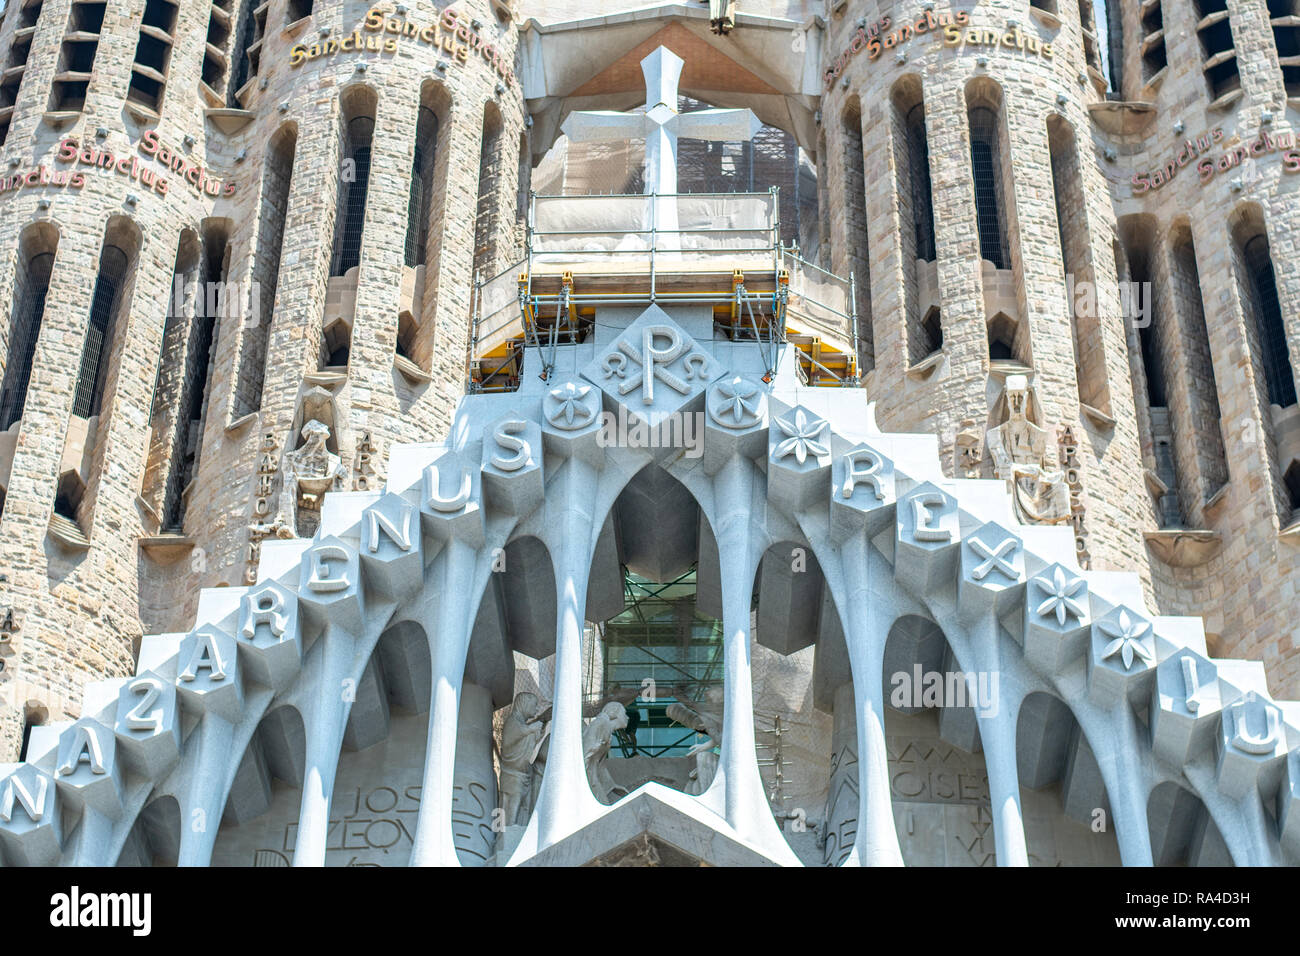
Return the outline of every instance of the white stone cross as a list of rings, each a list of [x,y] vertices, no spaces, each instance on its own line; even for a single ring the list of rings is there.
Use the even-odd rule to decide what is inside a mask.
[[[560,128],[574,142],[594,142],[645,138],[644,189],[645,194],[670,195],[677,193],[677,141],[679,137],[716,141],[749,141],[762,127],[761,121],[749,109],[708,109],[679,115],[677,109],[678,87],[684,60],[661,45],[640,61],[646,85],[646,108],[644,114],[612,111],[574,111]],[[656,201],[656,228],[670,232],[677,229],[676,203]]]

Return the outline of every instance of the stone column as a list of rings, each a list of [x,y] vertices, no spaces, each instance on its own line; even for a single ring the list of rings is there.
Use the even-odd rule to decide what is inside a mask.
[[[592,510],[598,471],[588,462],[576,456],[569,458],[556,478],[549,504],[558,511],[551,518],[558,533],[551,549],[556,572],[557,624],[552,726],[546,769],[533,817],[538,820],[538,850],[547,848],[599,812],[599,805],[587,782],[582,741],[582,643],[593,532],[597,530]]]
[[[410,866],[457,865],[458,861],[452,824],[457,728],[466,657],[474,620],[472,594],[477,553],[474,547],[453,535],[438,560],[442,567],[435,631],[430,636],[433,671],[429,723],[420,811],[410,859]]]
[[[750,605],[754,579],[762,550],[752,539],[750,503],[754,492],[754,466],[738,455],[731,457],[715,479],[715,501],[724,502],[727,510],[719,515],[714,529],[719,557],[723,612],[725,709],[721,755],[718,771],[708,790],[725,794],[725,817],[741,836],[762,846],[778,847],[786,846],[769,805],[758,768],[754,726],[751,657]]]
[[[329,626],[320,639],[318,686],[320,690],[304,718],[307,740],[304,777],[293,866],[325,866],[330,819],[330,811],[340,751],[350,708],[344,698],[344,682],[352,672],[355,636]]]
[[[873,566],[881,559],[871,556],[871,546],[864,532],[847,540],[841,550],[843,585],[836,602],[839,607],[853,676],[852,691],[855,705],[859,802],[856,839],[845,864],[868,866],[902,866],[903,862],[892,812],[887,751],[884,730],[883,658],[892,616],[875,601],[871,592],[872,572],[888,574],[888,570]]]

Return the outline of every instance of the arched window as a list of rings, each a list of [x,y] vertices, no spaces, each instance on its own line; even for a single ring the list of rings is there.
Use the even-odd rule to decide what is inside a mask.
[[[484,109],[475,223],[474,277],[479,281],[485,281],[494,275],[498,264],[499,200],[498,192],[500,167],[499,145],[503,126],[498,108],[489,101]]]
[[[1092,261],[1086,208],[1076,136],[1069,123],[1054,113],[1047,121],[1050,168],[1068,310],[1072,325],[1077,387],[1081,403],[1106,415],[1110,414],[1109,390],[1095,272]]]
[[[55,77],[51,87],[48,109],[52,112],[80,112],[84,107],[107,7],[106,2],[76,2],[71,5],[65,36],[61,46]]]
[[[917,103],[909,110],[906,122],[907,126],[911,181],[913,224],[915,232],[916,257],[926,261],[934,261],[936,254],[928,144],[925,126],[925,111],[923,103]]]
[[[433,176],[438,135],[438,119],[433,110],[423,104],[419,109],[408,208],[408,218],[405,242],[405,265],[412,267],[426,264],[430,213],[433,191]]]
[[[1270,404],[1286,408],[1297,404],[1297,396],[1267,236],[1261,231],[1242,243],[1242,252],[1251,286],[1253,313],[1261,360]]]
[[[942,343],[937,296],[937,275],[933,266],[936,256],[928,145],[922,89],[919,76],[905,76],[895,83],[890,97],[896,173],[896,192],[899,214],[909,364],[916,364],[940,348]]]
[[[874,366],[874,341],[871,311],[867,212],[866,208],[864,154],[861,111],[859,102],[855,96],[846,106],[841,116],[842,146],[843,201],[846,212],[844,246],[847,261],[837,271],[851,274],[855,284],[858,336],[858,363],[861,375]]]
[[[1300,15],[1300,0],[1267,0],[1267,8],[1274,35],[1276,49],[1287,97],[1300,96]]]
[[[0,385],[0,432],[6,431],[22,417],[54,259],[58,236],[51,226],[28,231],[20,245],[19,260],[21,264],[15,282],[8,343],[8,352],[3,381]]]
[[[1170,244],[1171,283],[1175,308],[1181,327],[1189,380],[1190,415],[1196,440],[1194,450],[1201,487],[1188,490],[1187,500],[1190,510],[1197,511],[1200,504],[1211,499],[1229,480],[1221,424],[1221,414],[1206,322],[1195,250],[1189,225],[1181,223],[1171,231]]]
[[[128,252],[119,246],[106,242],[102,248],[92,299],[89,319],[81,359],[72,412],[75,416],[86,418],[99,414],[121,306],[121,293],[130,263]]]
[[[345,106],[343,159],[338,198],[339,221],[336,229],[332,275],[340,277],[359,264],[370,173],[371,147],[374,125],[373,93],[366,97],[356,96],[352,104],[360,108],[355,114]]]
[[[237,108],[242,106],[260,67],[260,54],[266,31],[266,19],[269,3],[258,0],[242,0],[238,23],[234,27],[237,40],[230,59],[232,72],[225,94],[226,105]],[[205,75],[209,67],[205,58]],[[213,18],[219,16],[214,9]]]
[[[974,183],[978,233],[981,257],[990,262],[999,270],[1010,267],[1006,254],[1005,223],[1001,193],[1001,167],[997,119],[993,110],[980,105],[967,111],[971,142],[971,166]]]
[[[180,381],[165,388],[165,379],[160,375],[154,402],[156,412],[166,405],[172,419],[166,485],[161,514],[162,530],[182,531],[185,515],[184,491],[196,472],[201,441],[202,421],[207,402],[212,343],[220,315],[234,315],[240,303],[226,302],[227,228],[221,223],[205,223],[200,243],[189,230],[181,236],[174,273],[172,305],[164,333],[164,355],[181,365],[184,371]]]
[[[232,419],[239,419],[261,408],[264,381],[267,339],[273,318],[285,223],[296,150],[297,129],[293,124],[286,124],[275,133],[269,145],[263,168],[261,200],[258,211],[256,251],[253,269],[253,279],[257,292],[256,315],[251,315],[242,323],[237,375],[232,406]]]
[[[1141,50],[1143,83],[1151,83],[1168,65],[1162,7],[1162,0],[1149,0],[1142,5],[1140,14],[1142,31]]]

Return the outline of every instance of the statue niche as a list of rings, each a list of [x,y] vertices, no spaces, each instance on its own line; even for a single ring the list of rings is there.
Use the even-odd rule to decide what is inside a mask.
[[[303,425],[301,431],[302,444],[296,450],[285,453],[279,504],[273,527],[279,538],[311,537],[319,525],[321,500],[326,492],[339,488],[343,470],[340,457],[326,447],[332,430],[324,422],[313,419]]]
[[[1028,410],[1033,396],[1026,375],[1011,375],[1006,378],[1005,395],[1009,417],[1006,422],[988,430],[985,444],[996,475],[1008,483],[1017,516],[1023,524],[1056,524],[1068,522],[1071,516],[1070,491],[1063,472],[1051,468],[1046,430],[1028,419]]]

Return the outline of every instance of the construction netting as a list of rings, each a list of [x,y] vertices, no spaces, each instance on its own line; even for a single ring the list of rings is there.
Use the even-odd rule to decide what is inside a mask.
[[[619,252],[678,251],[690,257],[703,257],[713,253],[746,252],[771,255],[774,248],[775,204],[772,193],[760,194],[694,194],[652,197],[647,195],[585,196],[536,196],[533,204],[532,249],[535,261],[562,262],[576,254],[606,253],[616,257]]]
[[[780,188],[780,239],[785,246],[798,246],[804,259],[816,260],[819,230],[816,169],[810,158],[796,143],[793,136],[779,128],[764,125],[750,142],[714,142],[682,138],[678,144],[678,193],[764,192],[775,186]],[[571,196],[636,194],[643,191],[644,138],[618,142],[573,143],[562,135],[532,173],[532,189],[539,194]],[[679,97],[679,112],[691,112],[712,106],[684,96]]]

